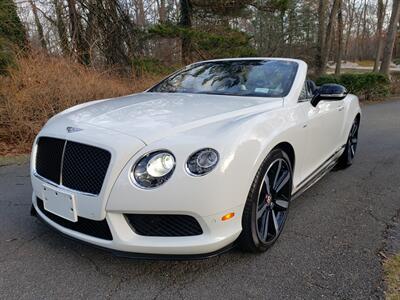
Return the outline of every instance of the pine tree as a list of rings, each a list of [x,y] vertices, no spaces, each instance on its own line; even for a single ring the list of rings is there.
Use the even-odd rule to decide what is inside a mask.
[[[25,30],[17,14],[16,7],[12,0],[0,0],[0,74],[5,74],[7,66],[11,64],[13,60],[13,50],[16,48],[25,48],[27,43]]]

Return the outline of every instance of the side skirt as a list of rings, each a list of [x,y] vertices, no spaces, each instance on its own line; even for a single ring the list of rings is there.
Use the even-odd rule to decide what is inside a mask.
[[[338,160],[340,156],[341,156],[346,145],[343,145],[330,157],[319,167],[299,184],[297,190],[294,194],[292,194],[291,200],[293,200],[300,196],[303,193],[317,182],[325,175],[333,169],[337,163]]]

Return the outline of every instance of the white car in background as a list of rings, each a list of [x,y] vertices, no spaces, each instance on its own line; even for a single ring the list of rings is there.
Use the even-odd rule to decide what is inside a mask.
[[[193,64],[173,74],[146,92],[119,98],[89,102],[71,108],[51,118],[38,135],[33,146],[31,165],[33,213],[56,230],[70,237],[132,257],[170,257],[178,258],[211,256],[238,245],[246,251],[263,252],[277,240],[287,219],[290,202],[337,164],[342,167],[350,166],[355,154],[361,113],[358,98],[348,93],[342,85],[329,84],[318,87],[307,79],[307,64],[301,60],[270,58],[241,58],[205,61]]]

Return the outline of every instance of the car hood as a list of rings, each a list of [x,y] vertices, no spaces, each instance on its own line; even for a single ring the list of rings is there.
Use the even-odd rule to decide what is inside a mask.
[[[113,99],[103,100],[76,106],[63,112],[54,118],[54,121],[61,118],[67,126],[78,126],[83,123],[115,131],[138,138],[148,144],[153,141],[169,135],[223,120],[238,117],[243,115],[282,107],[283,99],[279,98],[245,97],[220,95],[192,94],[152,93],[142,93]]]

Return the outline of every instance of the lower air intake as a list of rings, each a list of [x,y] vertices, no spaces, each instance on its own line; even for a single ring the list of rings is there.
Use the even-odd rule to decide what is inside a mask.
[[[197,220],[194,217],[186,215],[162,215],[140,214],[127,214],[126,217],[136,233],[140,235],[147,236],[172,237],[192,236],[201,235],[203,232],[201,227]]]

